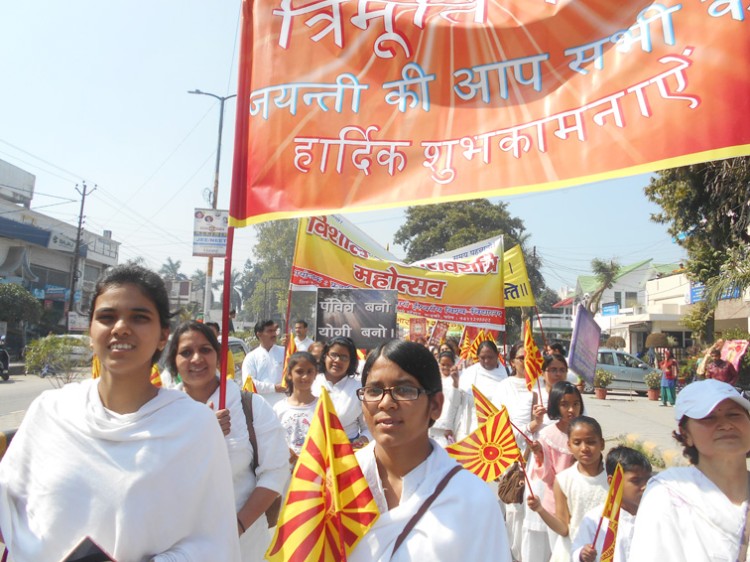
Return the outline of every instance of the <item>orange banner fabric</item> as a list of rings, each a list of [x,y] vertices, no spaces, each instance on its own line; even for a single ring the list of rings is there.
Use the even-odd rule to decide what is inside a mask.
[[[750,153],[750,72],[744,62],[750,46],[747,10],[740,1],[551,0],[391,0],[276,0],[252,3],[244,0],[234,178],[230,224],[237,226],[278,218],[446,201],[560,187]]]
[[[503,306],[502,259],[502,241],[468,261],[459,262],[445,261],[434,267],[403,264],[348,221],[337,215],[326,217],[314,217],[302,220],[299,226],[291,281],[293,285],[337,288],[354,287],[398,291],[398,313],[490,328],[499,329],[505,325],[505,311]],[[371,303],[373,307],[382,305]]]

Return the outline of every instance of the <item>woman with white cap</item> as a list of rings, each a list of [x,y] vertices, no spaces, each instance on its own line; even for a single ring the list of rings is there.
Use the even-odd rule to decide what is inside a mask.
[[[690,467],[674,467],[660,473],[649,482],[638,511],[630,557],[630,561],[658,560],[662,562],[709,561],[747,561],[750,530],[748,515],[749,476],[746,465],[746,456],[750,449],[750,403],[728,384],[713,379],[689,384],[677,397],[675,414],[679,429],[672,434],[683,447],[683,453],[690,461]]]

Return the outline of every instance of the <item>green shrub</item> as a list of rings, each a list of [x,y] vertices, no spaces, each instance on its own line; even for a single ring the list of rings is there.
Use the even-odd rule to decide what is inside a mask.
[[[601,369],[596,369],[594,377],[594,388],[606,388],[611,385],[614,379],[614,375],[608,371]]]
[[[653,371],[651,371],[644,376],[644,382],[649,389],[659,389],[661,385],[661,378],[662,378],[661,374]]]

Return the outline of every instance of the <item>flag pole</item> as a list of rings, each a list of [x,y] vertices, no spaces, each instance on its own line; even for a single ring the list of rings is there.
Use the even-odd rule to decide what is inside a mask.
[[[530,444],[534,441],[531,439],[521,430],[514,424],[509,420],[510,425]]]
[[[234,236],[234,227],[230,226],[227,232],[227,237],[226,254],[224,262],[223,296],[222,313],[221,346],[222,352],[229,349],[228,345],[229,329],[229,313],[231,297],[230,291],[233,244]],[[224,409],[226,405],[226,396],[227,374],[228,362],[225,355],[220,364],[219,409]]]
[[[604,518],[603,514],[599,520],[599,521],[595,534],[592,544],[592,545],[596,545],[596,544],[598,537]]]
[[[543,407],[545,407],[543,402],[541,385],[540,382],[540,378],[542,377],[538,377],[536,382],[537,382],[538,389],[539,391],[539,395],[540,405]]]
[[[525,463],[521,462],[520,461],[519,465],[523,473],[529,493],[530,497],[533,498],[535,497],[532,489],[531,484],[526,471],[525,467]]]
[[[545,334],[539,314],[538,308],[535,304],[534,306],[534,310],[536,314],[538,323],[540,328],[541,336],[542,334],[543,345],[546,346],[547,342]]]
[[[231,277],[231,261],[235,226],[244,226],[244,221],[233,218],[240,216],[248,216],[243,212],[237,212],[240,208],[244,209],[247,201],[243,199],[249,183],[248,163],[249,137],[249,100],[251,89],[253,30],[252,12],[253,8],[253,0],[244,0],[242,4],[241,27],[237,98],[235,121],[235,136],[232,173],[232,182],[230,196],[230,211],[224,279],[224,300],[222,318],[222,325],[227,328],[229,316],[229,301],[226,297]],[[226,400],[226,367],[221,367],[219,409],[224,409]],[[222,329],[222,349],[228,349],[228,329]]]

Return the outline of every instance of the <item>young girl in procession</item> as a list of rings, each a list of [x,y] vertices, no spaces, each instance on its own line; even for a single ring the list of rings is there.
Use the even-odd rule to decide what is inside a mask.
[[[511,422],[517,427],[513,429],[515,439],[524,457],[528,458],[526,437],[533,439],[542,428],[546,412],[545,408],[539,403],[538,392],[532,392],[527,389],[526,382],[524,360],[525,354],[523,343],[519,342],[512,346],[509,355],[511,367],[511,376],[501,382],[496,393],[497,407],[506,406]],[[523,503],[504,504],[506,522],[512,551],[515,559],[520,561],[522,553],[522,529],[525,512],[525,507]]]
[[[315,396],[320,396],[320,387],[325,387],[329,394],[337,414],[349,439],[355,449],[365,446],[371,438],[369,431],[366,426],[356,392],[360,386],[360,378],[357,372],[358,361],[356,348],[354,343],[349,337],[334,337],[325,344],[319,373],[314,383],[312,391]]]
[[[43,392],[32,404],[0,465],[0,540],[6,544],[11,562],[61,561],[87,536],[117,561],[221,560],[240,561],[229,461],[221,430],[213,413],[184,394],[150,384],[151,367],[167,343],[170,316],[168,296],[162,280],[154,273],[138,266],[124,265],[108,270],[97,283],[90,311],[90,336],[94,354],[101,360],[101,377]]]
[[[618,463],[623,470],[622,487],[621,506],[619,513],[613,562],[628,562],[630,549],[636,516],[644,491],[652,473],[651,464],[643,454],[636,450],[623,446],[618,446],[608,452],[605,463],[608,483],[610,486]],[[599,562],[608,528],[608,519],[603,519],[600,529],[599,524],[606,505],[602,503],[589,511],[583,518],[573,541],[572,560],[576,562]],[[596,536],[596,545],[592,544]],[[600,531],[597,537],[597,527]]]
[[[750,526],[748,515],[750,492],[746,457],[750,449],[750,402],[741,396],[731,385],[715,380],[706,380],[689,384],[678,395],[674,411],[678,429],[673,434],[682,446],[691,466],[670,468],[655,476],[648,484],[639,509],[629,560],[657,560],[661,562],[680,562],[697,560],[747,561]]]
[[[539,439],[532,447],[534,455],[527,465],[532,490],[526,489],[526,499],[529,500],[531,490],[543,507],[548,513],[556,513],[556,501],[554,490],[555,476],[573,465],[575,459],[568,446],[568,428],[571,421],[581,415],[583,408],[583,400],[580,393],[574,385],[564,381],[559,381],[552,387],[547,404],[547,414],[554,423],[543,428],[539,433]],[[557,534],[550,530],[542,518],[530,508],[525,513],[522,538],[522,560],[530,562],[545,562],[550,559],[553,547],[557,539]]]
[[[551,557],[552,562],[571,562],[572,541],[585,514],[591,509],[604,502],[608,491],[607,475],[604,466],[602,452],[604,448],[604,441],[601,427],[597,421],[587,416],[580,416],[570,422],[568,428],[568,446],[576,462],[570,467],[557,474],[553,489],[555,504],[555,512],[548,512],[537,497],[529,497],[526,502],[530,509],[538,513],[551,530],[558,536]]]
[[[458,373],[455,365],[456,361],[454,354],[448,350],[439,354],[438,361],[441,376],[442,390],[444,397],[444,402],[441,415],[435,423],[429,430],[429,436],[444,447],[454,443],[461,405],[461,392],[458,388]]]
[[[290,453],[289,462],[293,467],[302,448],[315,412],[317,404],[317,399],[312,393],[312,386],[317,374],[316,360],[309,352],[296,352],[289,358],[285,375],[287,390],[287,398],[275,404],[273,408],[286,434],[286,440]]]
[[[362,387],[358,392],[365,418],[375,441],[357,452],[357,458],[381,514],[369,532],[361,540],[347,560],[351,562],[369,562],[377,560],[454,562],[458,560],[477,562],[510,562],[511,558],[501,512],[496,499],[483,481],[458,465],[439,445],[428,438],[428,429],[440,415],[443,401],[439,368],[429,350],[413,342],[394,340],[375,349],[368,357],[362,376]]]
[[[288,451],[285,446],[284,433],[270,405],[260,395],[252,394],[252,420],[258,451],[252,449],[239,386],[230,382],[226,387],[226,408],[216,413],[225,435],[225,446],[229,454],[234,495],[233,512],[236,516],[233,527],[240,538],[241,558],[243,562],[261,561],[272,537],[269,532],[265,512],[284,489],[289,478]],[[167,360],[171,372],[179,374],[181,381],[176,387],[197,402],[212,407],[219,404],[219,378],[216,374],[220,355],[220,345],[213,330],[204,324],[197,322],[187,322],[180,325],[173,334]],[[257,469],[252,468],[254,454],[259,458]]]

